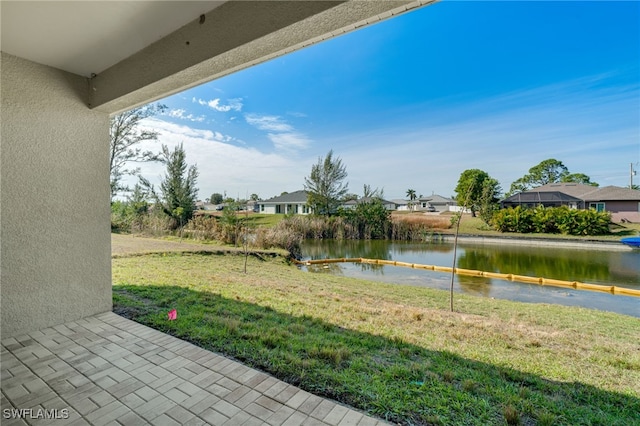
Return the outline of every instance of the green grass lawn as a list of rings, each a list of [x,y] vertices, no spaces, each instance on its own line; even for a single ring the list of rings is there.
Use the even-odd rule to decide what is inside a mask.
[[[283,214],[267,214],[256,213],[248,215],[249,224],[253,226],[263,226],[270,227],[274,226],[283,219],[284,219],[285,215]],[[240,213],[239,216],[242,217],[242,213]]]
[[[272,214],[256,213],[250,212],[246,214],[242,211],[236,212],[236,216],[242,219],[247,219],[249,225],[254,226],[263,226],[270,227],[274,226],[283,219],[284,219],[285,215],[283,214]],[[220,212],[215,212],[207,211],[202,214],[208,217],[213,216],[220,217],[224,213]]]
[[[527,304],[455,294],[456,312],[448,312],[448,292],[430,289],[377,283],[331,275],[304,273],[277,256],[250,256],[246,275],[241,254],[154,254],[113,259],[114,311],[142,323],[232,357],[318,395],[330,397],[385,419],[408,425],[486,425],[490,424],[557,425],[640,425],[640,319],[579,308],[538,304]],[[176,308],[178,320],[167,321],[167,311]]]

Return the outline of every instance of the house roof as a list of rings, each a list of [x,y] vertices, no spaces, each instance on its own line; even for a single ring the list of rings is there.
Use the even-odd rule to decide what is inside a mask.
[[[418,201],[427,201],[431,203],[432,204],[438,204],[455,203],[455,200],[454,200],[450,198],[444,197],[437,194],[432,194],[434,195],[419,198]]]
[[[501,201],[504,203],[534,203],[557,202],[579,202],[581,199],[559,191],[528,191],[513,195]]]
[[[347,205],[353,205],[374,201],[372,200],[377,199],[373,197],[363,197],[356,200],[350,200],[342,204]],[[395,205],[396,203],[392,201],[388,201],[380,198],[377,198],[378,199],[384,204],[393,204]]]
[[[599,188],[595,191],[589,193],[584,196],[584,201],[640,201],[640,191],[616,186],[607,186],[605,187]]]
[[[553,192],[557,191],[582,199],[587,194],[595,191],[599,188],[594,186],[576,183],[552,183],[537,187],[525,192]]]
[[[269,199],[260,201],[260,203],[280,204],[301,203],[307,203],[308,193],[303,190],[299,190],[293,192],[274,197]]]
[[[561,193],[575,198],[579,200],[588,201],[640,201],[640,191],[616,186],[596,187],[588,185],[573,183],[552,183],[517,194],[502,201],[508,201],[517,195],[534,194],[553,193]]]

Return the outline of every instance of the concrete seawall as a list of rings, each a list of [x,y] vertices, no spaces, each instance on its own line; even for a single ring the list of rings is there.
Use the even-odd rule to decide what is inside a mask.
[[[622,243],[613,241],[591,240],[575,240],[565,239],[543,238],[502,237],[470,235],[459,235],[458,242],[462,243],[511,245],[543,247],[547,246],[572,248],[589,250],[624,251],[630,251],[634,249]],[[453,242],[455,237],[450,234],[442,234],[443,241]]]

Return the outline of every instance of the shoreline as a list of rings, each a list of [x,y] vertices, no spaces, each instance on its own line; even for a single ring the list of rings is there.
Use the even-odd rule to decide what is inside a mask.
[[[487,236],[468,234],[463,234],[458,236],[458,242],[484,244],[490,245],[495,244],[526,245],[539,247],[543,247],[547,246],[596,250],[634,251],[631,247],[619,242],[598,240],[573,240],[569,239],[536,237],[531,238],[523,237],[513,237]],[[449,242],[453,242],[456,237],[452,234],[440,234],[443,240]]]

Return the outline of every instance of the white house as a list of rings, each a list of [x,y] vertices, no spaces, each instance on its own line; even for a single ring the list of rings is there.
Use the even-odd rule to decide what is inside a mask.
[[[435,194],[424,197],[420,197],[417,201],[417,206],[416,210],[421,211],[427,211],[438,212],[451,211],[450,206],[455,206],[458,204],[455,200]]]
[[[355,209],[358,204],[363,203],[370,202],[374,199],[371,197],[363,197],[356,200],[350,200],[344,203],[343,203],[342,207],[346,209]],[[395,202],[382,199],[379,199],[387,210],[396,210],[397,206]]]
[[[307,204],[308,193],[302,189],[291,193],[287,193],[267,200],[258,201],[260,213],[271,214],[309,214],[312,212],[310,207]]]

